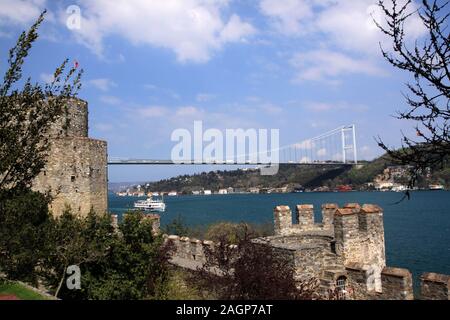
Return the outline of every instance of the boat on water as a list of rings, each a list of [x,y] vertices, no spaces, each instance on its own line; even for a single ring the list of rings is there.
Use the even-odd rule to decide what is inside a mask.
[[[151,197],[146,198],[148,199],[143,200],[139,200],[134,203],[134,208],[139,209],[146,211],[157,212],[165,212],[166,206],[166,205],[163,200],[163,198],[159,199],[154,199]]]
[[[432,191],[439,190],[444,190],[444,186],[439,184],[431,184],[433,185],[429,185],[429,190],[434,190]]]

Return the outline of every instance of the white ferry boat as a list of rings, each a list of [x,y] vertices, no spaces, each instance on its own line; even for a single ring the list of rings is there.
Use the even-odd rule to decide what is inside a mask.
[[[151,197],[146,198],[148,199],[143,200],[139,200],[134,203],[134,208],[138,209],[142,209],[145,211],[161,212],[165,212],[166,206],[166,205],[163,200],[164,199],[154,199]]]

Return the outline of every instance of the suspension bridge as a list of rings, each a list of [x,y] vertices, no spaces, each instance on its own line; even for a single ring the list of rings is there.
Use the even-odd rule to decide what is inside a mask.
[[[292,144],[269,150],[269,153],[278,152],[277,164],[306,165],[355,165],[358,163],[355,125],[352,124],[339,127],[315,137]],[[145,159],[123,158],[112,158],[108,159],[108,165],[209,165],[271,165],[271,162],[266,162],[250,160],[251,157],[247,155],[240,155],[224,161],[220,161],[204,159],[191,159],[180,161],[176,161],[168,159]]]

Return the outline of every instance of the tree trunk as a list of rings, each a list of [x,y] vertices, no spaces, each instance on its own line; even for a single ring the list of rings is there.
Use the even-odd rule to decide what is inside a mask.
[[[66,264],[64,267],[62,276],[56,291],[54,296],[56,297],[54,298],[58,298],[58,295],[61,288],[64,280],[65,278],[67,266]]]

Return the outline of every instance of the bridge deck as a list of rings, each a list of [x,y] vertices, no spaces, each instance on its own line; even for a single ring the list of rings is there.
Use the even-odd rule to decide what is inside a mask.
[[[268,166],[272,163],[267,163],[237,162],[218,162],[198,161],[194,161],[178,162],[170,160],[141,159],[136,159],[118,160],[112,159],[108,161],[108,165],[264,165]],[[284,165],[341,165],[346,165],[350,166],[352,165],[356,165],[356,163],[330,162],[313,162],[309,163],[288,161],[290,162],[281,162],[277,164]]]

